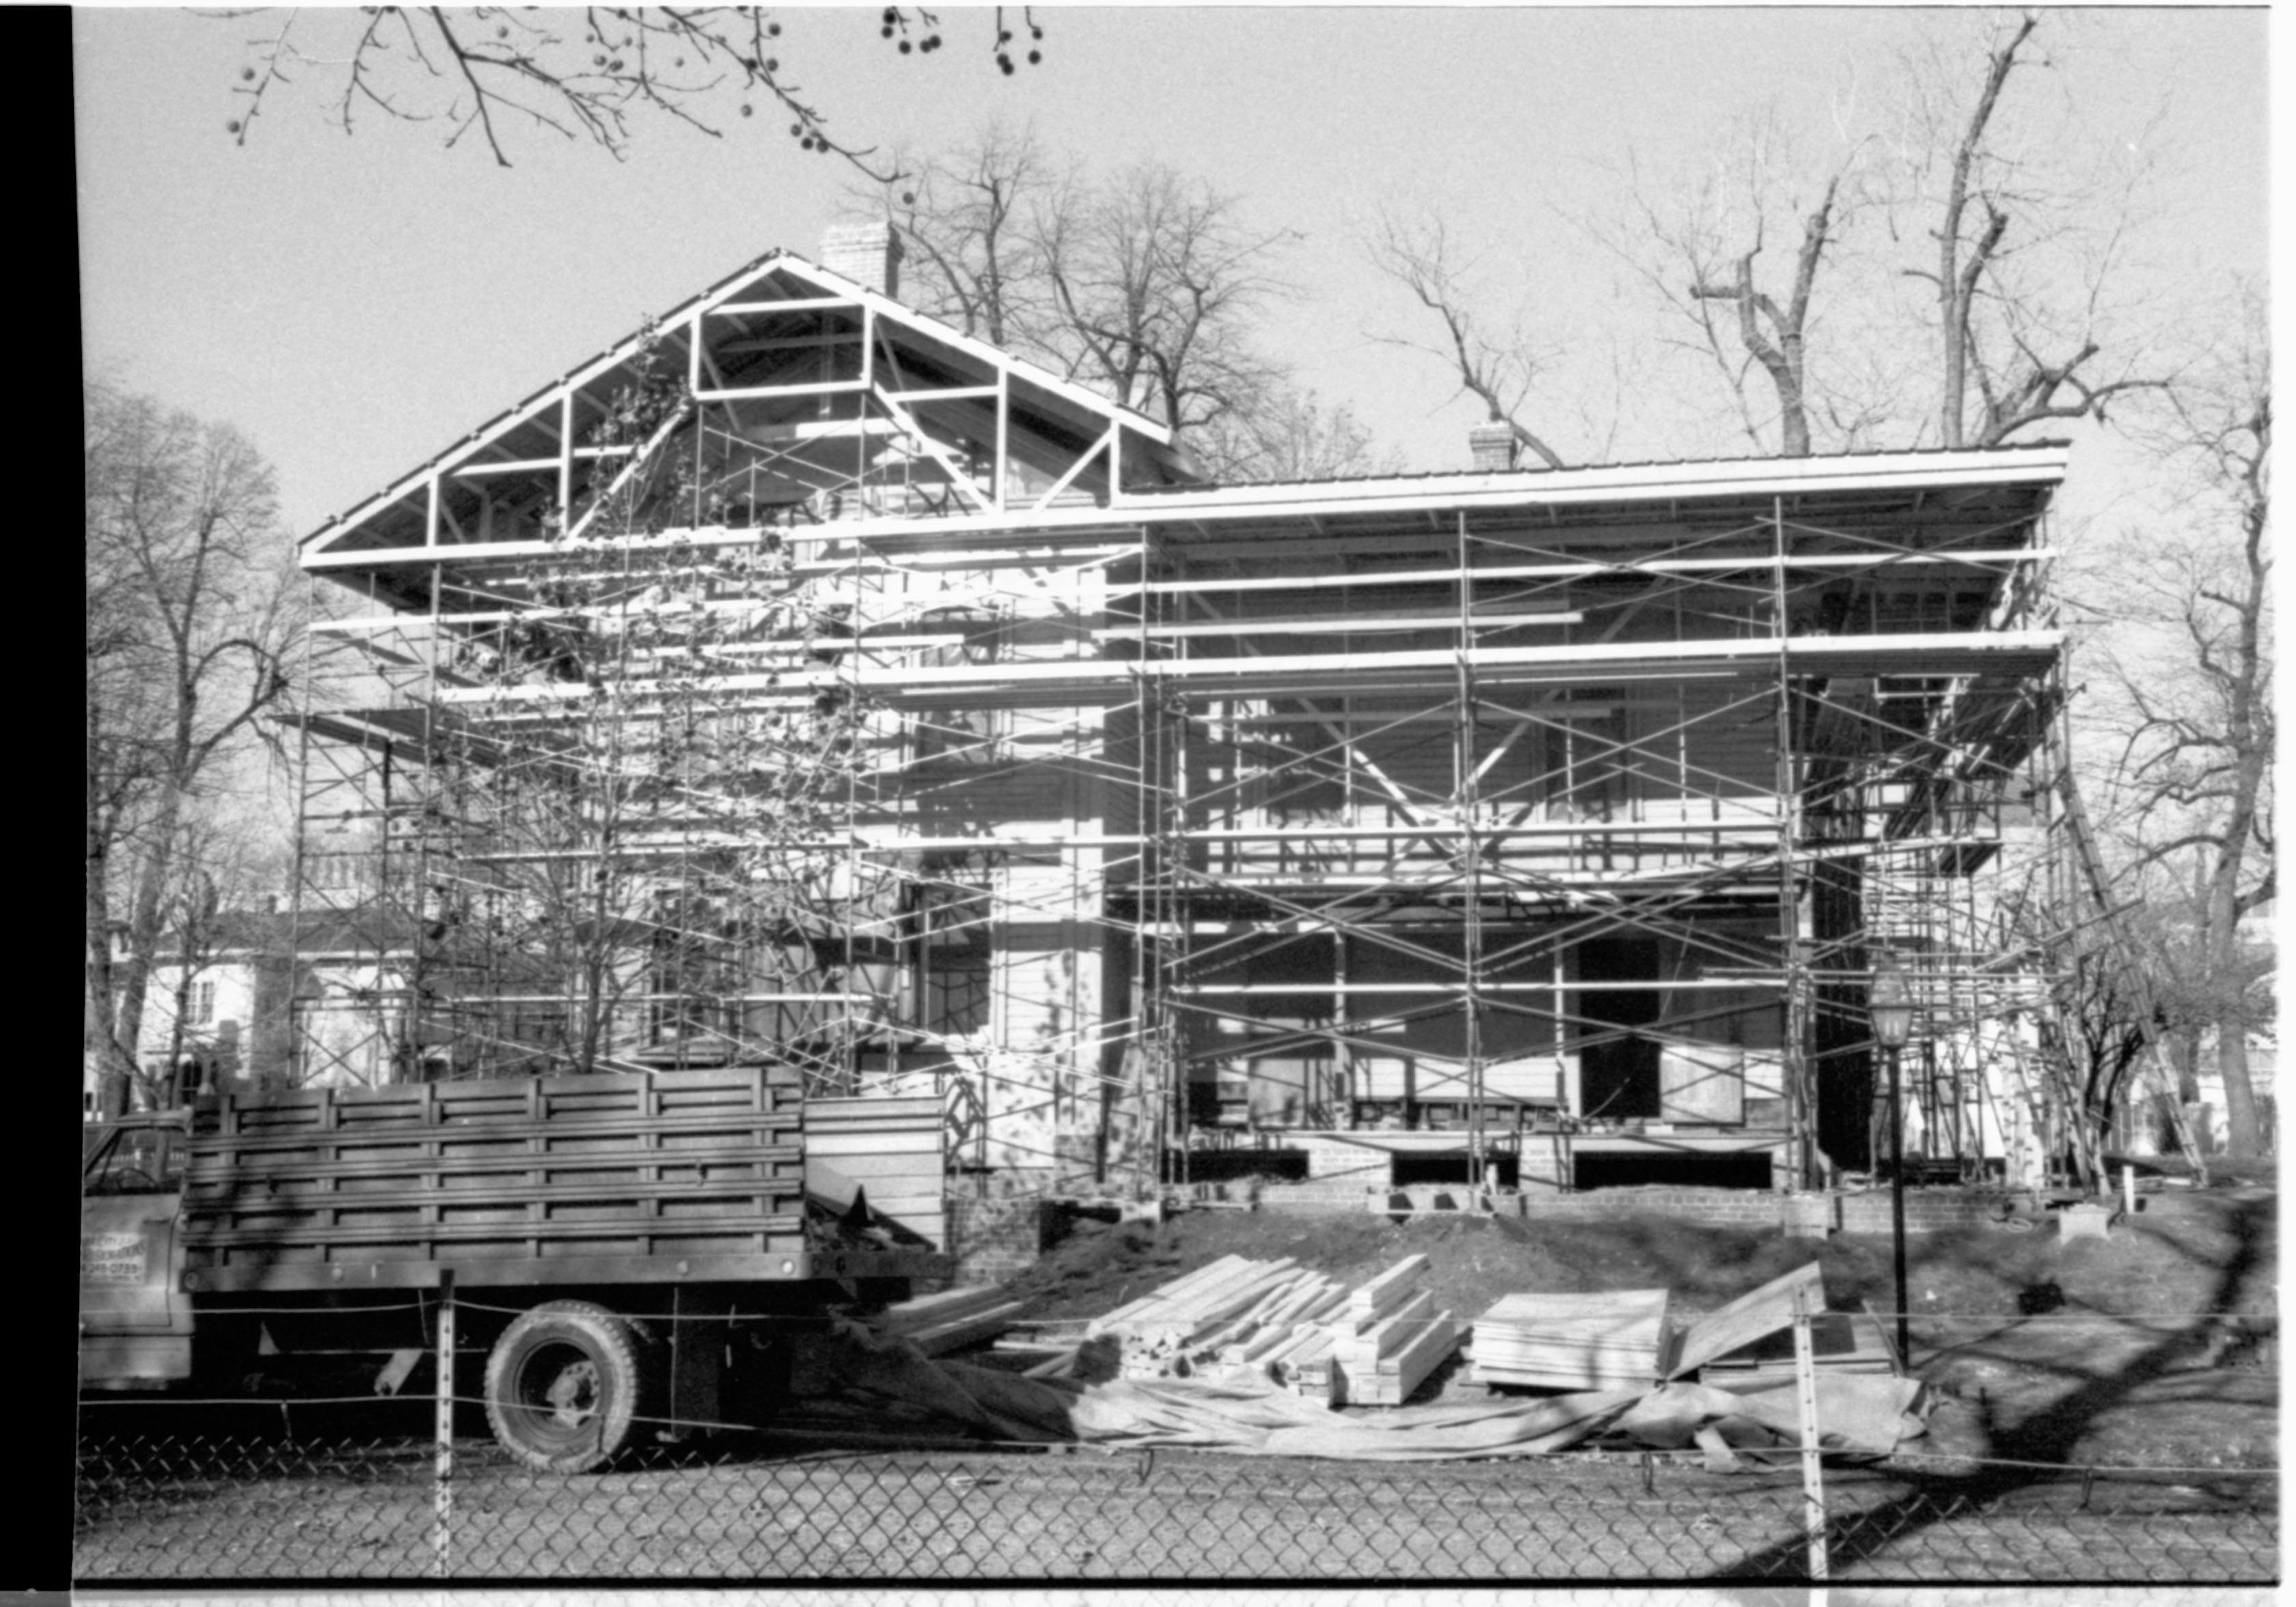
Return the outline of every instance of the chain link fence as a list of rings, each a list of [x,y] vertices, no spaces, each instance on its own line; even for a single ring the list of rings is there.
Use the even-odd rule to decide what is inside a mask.
[[[403,1401],[404,1433],[375,1434],[377,1409],[300,1403],[232,1428],[168,1427],[162,1414],[92,1414],[78,1450],[73,1567],[83,1583],[269,1580],[690,1580],[769,1578],[823,1581],[1653,1581],[1813,1577],[1804,1498],[1795,1464],[1724,1475],[1666,1454],[1590,1454],[1456,1464],[1341,1464],[1187,1452],[1054,1448],[825,1449],[759,1437],[652,1449],[597,1475],[531,1472],[486,1441],[457,1440],[447,1466]],[[1990,1469],[1936,1479],[1887,1467],[1829,1467],[1823,1488],[1828,1578],[1865,1582],[2265,1583],[2277,1578],[2277,1473]]]

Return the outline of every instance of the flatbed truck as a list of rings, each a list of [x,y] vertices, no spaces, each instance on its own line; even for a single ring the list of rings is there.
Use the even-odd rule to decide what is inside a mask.
[[[538,1471],[586,1472],[680,1424],[762,1423],[787,1389],[789,1339],[840,1310],[900,1300],[921,1280],[947,1281],[955,1264],[938,1250],[942,1114],[934,1097],[808,1098],[767,1066],[218,1095],[85,1128],[83,1142],[79,1382],[82,1390],[258,1388],[299,1363],[357,1367],[378,1393],[395,1393],[433,1349],[443,1295],[454,1296],[455,1356],[484,1363],[481,1395],[493,1434],[513,1456]]]

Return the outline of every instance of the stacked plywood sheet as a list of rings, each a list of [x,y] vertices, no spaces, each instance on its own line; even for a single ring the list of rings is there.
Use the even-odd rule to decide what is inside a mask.
[[[1503,1297],[1473,1323],[1472,1341],[1475,1379],[1483,1383],[1576,1390],[1652,1386],[1661,1379],[1669,1361],[1668,1291],[1652,1290],[1572,1294],[1517,1293]]]
[[[1811,1309],[1815,1359],[1820,1370],[1887,1374],[1902,1371],[1882,1325],[1869,1311],[1824,1314],[1821,1267],[1810,1261],[1671,1332],[1667,1291],[1658,1290],[1587,1294],[1520,1293],[1505,1296],[1475,1322],[1473,1332],[1474,1377],[1480,1382],[1567,1390],[1632,1388],[1694,1375],[1703,1383],[1742,1390],[1759,1390],[1793,1380],[1792,1324],[1797,1308]]]
[[[1343,1303],[1323,1320],[1301,1326],[1290,1341],[1267,1353],[1267,1365],[1275,1380],[1300,1395],[1340,1404],[1399,1406],[1458,1345],[1461,1328],[1449,1312],[1436,1312],[1432,1295],[1418,1286],[1428,1267],[1425,1256],[1410,1256],[1344,1296]]]
[[[886,1308],[871,1324],[884,1337],[909,1340],[928,1356],[938,1355],[1001,1334],[1025,1308],[1027,1302],[1012,1299],[994,1285],[955,1289]]]

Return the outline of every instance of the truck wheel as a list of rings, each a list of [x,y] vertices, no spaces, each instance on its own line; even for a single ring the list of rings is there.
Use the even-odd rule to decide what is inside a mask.
[[[596,1304],[569,1300],[545,1303],[518,1316],[490,1351],[484,1394],[489,1423],[499,1443],[521,1463],[538,1471],[565,1474],[603,1467],[631,1443],[645,1373],[640,1343],[629,1323]]]

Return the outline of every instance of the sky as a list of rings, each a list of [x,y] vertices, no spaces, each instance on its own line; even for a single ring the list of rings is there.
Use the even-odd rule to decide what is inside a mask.
[[[1902,52],[1925,35],[1959,41],[1973,63],[1975,13],[1871,9],[1043,7],[1045,64],[1004,78],[990,62],[991,12],[942,9],[943,50],[905,59],[878,37],[874,7],[781,10],[784,66],[848,143],[947,150],[994,118],[1032,122],[1045,144],[1104,171],[1152,159],[1234,195],[1255,224],[1300,235],[1282,266],[1297,294],[1267,318],[1264,341],[1328,403],[1343,403],[1412,470],[1463,467],[1477,414],[1436,361],[1380,337],[1431,332],[1365,259],[1360,235],[1381,204],[1436,207],[1480,250],[1477,289],[1497,316],[1521,313],[1542,345],[1582,361],[1613,331],[1652,319],[1616,261],[1593,247],[1575,220],[1618,215],[1628,166],[1665,184],[1700,172],[1748,114],[1767,106],[1819,149],[1844,105],[1885,93]],[[810,256],[855,174],[836,158],[801,152],[771,110],[714,139],[663,122],[642,128],[626,161],[539,131],[512,131],[509,169],[473,144],[445,149],[438,126],[363,119],[348,137],[326,118],[327,72],[315,68],[271,103],[243,145],[226,132],[249,42],[282,19],[96,6],[74,13],[83,343],[90,365],[122,385],[242,430],[277,467],[288,523],[305,534],[664,309],[775,246]],[[2141,280],[2267,269],[2267,24],[2261,9],[2083,12],[2054,46],[2045,110],[2087,147],[2160,152],[2167,181],[2147,199]],[[1669,455],[1664,398],[1644,394],[1611,406],[1640,455]],[[294,25],[314,55],[343,40],[347,13],[304,12]]]

